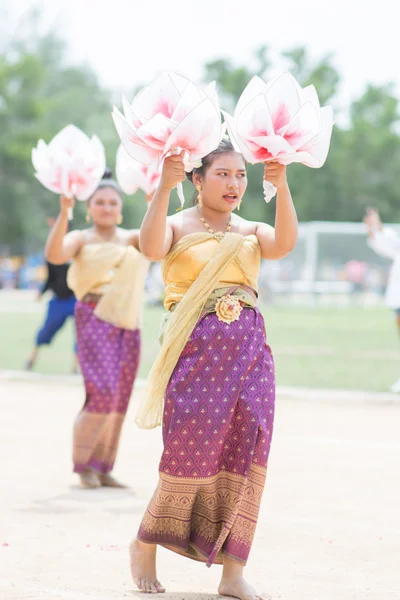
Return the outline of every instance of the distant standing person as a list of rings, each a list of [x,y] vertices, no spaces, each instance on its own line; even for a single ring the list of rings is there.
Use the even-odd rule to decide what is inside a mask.
[[[352,295],[360,295],[364,288],[365,278],[367,270],[367,266],[365,262],[355,260],[351,260],[345,264],[345,271],[347,280],[352,284],[352,289],[351,291]]]
[[[400,235],[393,229],[383,226],[377,210],[369,208],[364,218],[364,222],[367,226],[368,230],[368,245],[379,255],[392,261],[385,296],[385,302],[386,306],[394,311],[396,316],[397,327],[400,335]],[[400,378],[391,387],[391,391],[395,393],[400,393]]]
[[[58,265],[54,265],[46,260],[47,270],[47,278],[38,295],[38,301],[48,291],[52,291],[53,295],[48,303],[45,321],[37,333],[35,341],[35,345],[25,365],[25,370],[32,370],[38,358],[39,353],[42,346],[51,344],[55,336],[64,325],[67,320],[74,317],[74,311],[76,299],[72,291],[67,284],[67,274],[69,267],[69,263]],[[73,372],[77,372],[78,364],[75,343],[74,353]],[[48,219],[47,224],[51,227],[55,224],[55,219]]]

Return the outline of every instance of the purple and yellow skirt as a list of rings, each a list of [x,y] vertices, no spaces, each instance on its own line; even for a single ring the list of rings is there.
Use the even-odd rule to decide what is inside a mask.
[[[183,351],[172,375],[165,395],[163,425],[164,450],[161,458],[159,483],[142,521],[138,536],[143,542],[160,544],[178,553],[210,565],[214,563],[221,564],[224,555],[245,564],[249,554],[256,526],[266,475],[267,464],[273,429],[275,393],[274,361],[266,339],[263,317],[257,308],[243,308],[239,320],[227,324],[220,321],[215,313],[207,314],[200,319]]]

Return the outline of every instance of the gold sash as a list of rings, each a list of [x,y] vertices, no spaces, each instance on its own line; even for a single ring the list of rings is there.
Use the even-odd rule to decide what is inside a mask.
[[[135,420],[139,427],[147,429],[153,428],[161,424],[162,420],[164,395],[172,373],[187,342],[199,318],[208,299],[220,278],[221,274],[230,262],[236,258],[242,247],[245,239],[242,235],[235,233],[230,233],[221,238],[218,234],[214,236],[210,233],[210,238],[215,237],[219,242],[218,250],[212,259],[208,262],[172,313],[165,331],[163,344],[150,372],[148,380],[148,386]],[[165,259],[164,269],[182,252],[194,245],[205,241],[204,232],[197,235],[186,236],[175,245]]]
[[[218,300],[228,294],[231,297],[238,299],[244,307],[251,308],[256,305],[257,294],[250,287],[239,285],[232,289],[227,287],[217,289],[212,292],[206,301],[200,316],[203,316],[210,313],[215,312]],[[178,304],[177,304],[170,309],[171,310],[163,315],[160,326],[158,339],[161,346],[163,343],[165,332],[171,317]]]
[[[138,250],[131,246],[127,247],[112,243],[85,244],[74,260],[68,272],[68,285],[74,292],[79,301],[100,283],[109,280],[94,312],[97,317],[118,327],[133,330],[139,328],[144,291],[144,283],[149,263]]]

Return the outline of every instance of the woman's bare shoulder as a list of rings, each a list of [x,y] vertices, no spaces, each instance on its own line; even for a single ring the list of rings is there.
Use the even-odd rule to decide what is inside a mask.
[[[174,243],[186,234],[191,233],[197,229],[198,229],[198,219],[197,210],[192,207],[184,210],[180,211],[176,214],[172,215],[167,218],[167,222],[172,231],[173,239],[173,243]]]
[[[256,234],[257,230],[258,223],[256,222],[247,220],[240,216],[236,214],[232,214],[232,231],[239,233],[245,236],[254,235]]]

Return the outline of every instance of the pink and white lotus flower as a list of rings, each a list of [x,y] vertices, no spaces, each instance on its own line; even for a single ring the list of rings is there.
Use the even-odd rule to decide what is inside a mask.
[[[138,92],[130,105],[124,96],[122,100],[124,115],[114,106],[112,117],[122,143],[129,155],[141,164],[160,166],[166,156],[185,150],[185,163],[187,170],[191,169],[205,156],[218,146],[222,137],[221,116],[214,82],[203,88],[184,77],[171,72],[163,72]],[[182,206],[184,201],[181,184],[178,188],[178,193]]]
[[[331,135],[334,122],[332,108],[328,106],[321,108],[316,90],[312,85],[303,89],[290,73],[284,73],[266,84],[260,77],[253,77],[238,100],[233,116],[223,112],[230,138],[236,149],[242,153],[249,163],[263,163],[274,160],[286,165],[297,162],[312,168],[322,168],[328,154]],[[264,182],[265,198],[268,202],[277,191],[270,182]]]
[[[132,158],[126,151],[122,143],[118,149],[116,159],[116,178],[122,190],[128,195],[134,195],[140,188],[144,193],[148,199],[156,190],[161,177],[160,169],[155,165],[148,166],[140,163]]]
[[[73,125],[68,125],[53,138],[48,145],[41,139],[32,151],[32,162],[35,169],[35,176],[46,188],[58,194],[76,198],[82,201],[87,200],[94,192],[103,176],[106,164],[104,146],[96,135],[90,138],[78,128]]]

